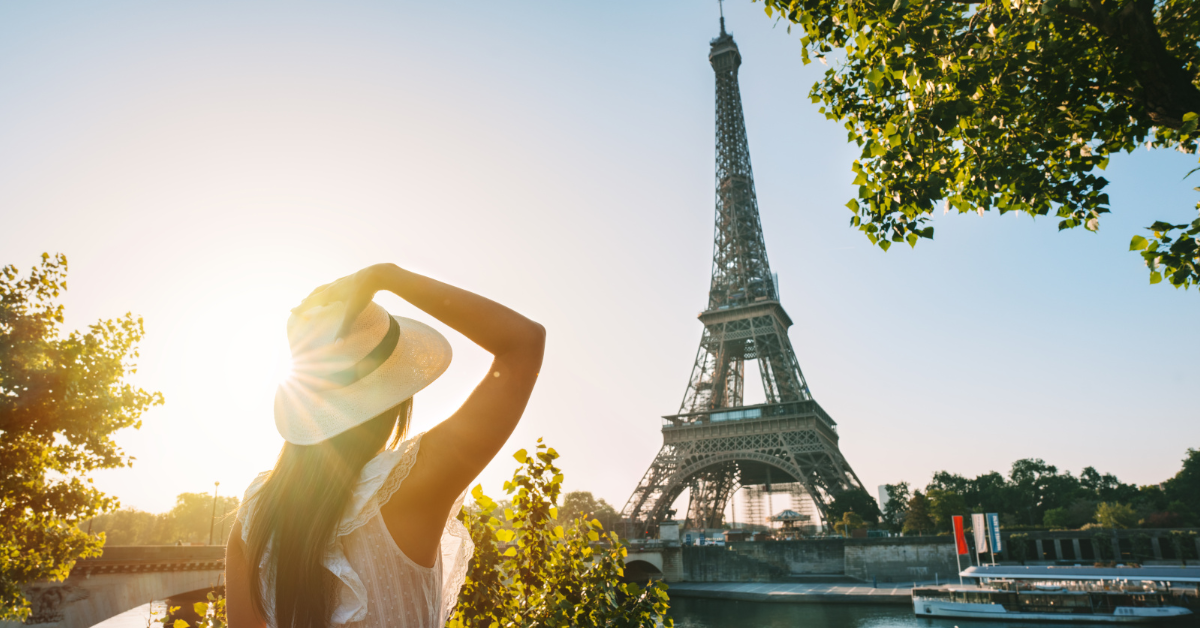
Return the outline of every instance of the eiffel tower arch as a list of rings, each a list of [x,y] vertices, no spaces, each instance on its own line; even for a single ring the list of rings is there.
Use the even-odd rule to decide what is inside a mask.
[[[786,332],[793,323],[781,304],[776,276],[771,271],[759,216],[737,76],[741,55],[722,18],[720,35],[711,41],[709,59],[716,76],[716,157],[714,254],[708,306],[699,316],[704,329],[689,383],[678,413],[663,417],[663,446],[621,512],[629,535],[651,534],[659,522],[676,516],[671,507],[686,489],[689,493],[685,527],[721,527],[730,497],[742,487],[769,496],[778,486],[811,504],[818,519],[826,520],[829,503],[841,492],[863,486],[840,452],[836,424],[813,398]],[[765,403],[743,405],[746,363],[756,362]]]

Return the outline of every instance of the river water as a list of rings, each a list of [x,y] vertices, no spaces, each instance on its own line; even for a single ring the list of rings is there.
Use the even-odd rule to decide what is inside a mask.
[[[670,616],[679,628],[952,628],[1062,628],[1066,626],[1102,626],[1107,624],[1073,624],[1030,622],[1000,622],[943,618],[917,618],[908,605],[798,604],[732,601],[689,598],[673,598],[671,602]],[[1150,625],[1174,628],[1194,628],[1200,625],[1200,618],[1193,616],[1166,624],[1158,623]]]

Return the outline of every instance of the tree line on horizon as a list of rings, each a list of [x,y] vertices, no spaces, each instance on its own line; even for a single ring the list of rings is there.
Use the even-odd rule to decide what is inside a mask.
[[[863,490],[860,495],[843,495],[834,500],[835,519],[840,520],[846,512],[855,512],[868,521],[877,521],[887,530],[909,534],[932,534],[950,532],[952,516],[983,512],[1000,513],[1001,527],[1010,530],[1034,529],[1145,528],[1171,528],[1200,526],[1200,449],[1189,448],[1178,473],[1161,483],[1139,486],[1122,482],[1115,476],[1086,466],[1077,477],[1037,458],[1016,460],[1006,476],[994,471],[971,478],[945,471],[937,472],[923,490],[913,489],[907,481],[883,486],[887,499],[883,509]]]
[[[164,513],[153,513],[131,508],[125,508],[102,514],[79,524],[80,529],[93,534],[103,533],[105,537],[105,546],[134,545],[208,544],[211,535],[213,544],[223,545],[241,500],[233,496],[221,496],[216,499],[215,519],[213,494],[185,492],[178,495],[172,509]]]

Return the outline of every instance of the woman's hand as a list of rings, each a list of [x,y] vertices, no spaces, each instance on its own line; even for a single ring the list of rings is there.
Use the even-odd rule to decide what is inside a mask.
[[[372,300],[374,296],[381,288],[378,269],[383,265],[373,265],[317,288],[296,307],[291,311],[295,314],[314,307],[324,306],[334,302],[342,302],[346,308],[342,323],[336,336],[340,340],[347,335],[354,321]]]

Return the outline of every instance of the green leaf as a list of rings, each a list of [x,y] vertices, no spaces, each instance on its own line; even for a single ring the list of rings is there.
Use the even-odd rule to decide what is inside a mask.
[[[859,209],[859,205],[857,199],[851,199],[844,205],[853,212],[858,213]]]
[[[910,247],[915,248],[915,244],[916,244],[919,236],[915,233],[910,233],[906,236],[906,240],[910,245]]]
[[[519,449],[513,456],[519,463],[524,464],[528,457],[528,452],[524,449]]]
[[[1148,245],[1148,241],[1142,236],[1135,235],[1132,239],[1130,245],[1129,250],[1132,251],[1141,250],[1145,249]]]
[[[1161,273],[1156,271],[1150,273],[1150,284],[1156,284],[1161,282],[1162,278]]]

